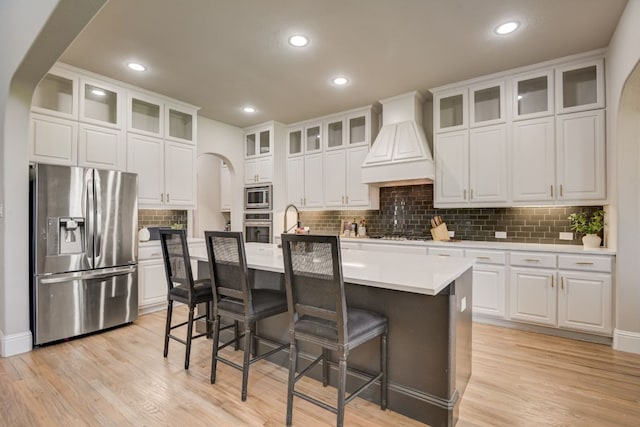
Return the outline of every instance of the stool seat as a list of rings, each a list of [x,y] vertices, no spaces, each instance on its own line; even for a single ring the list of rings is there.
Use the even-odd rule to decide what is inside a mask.
[[[286,293],[277,291],[265,289],[252,289],[253,311],[253,315],[260,318],[268,317],[273,315],[282,313],[287,310]],[[227,297],[221,299],[217,302],[218,310],[235,314],[239,316],[244,316],[245,309],[243,300]]]
[[[387,324],[387,318],[377,313],[360,309],[347,307],[347,335],[349,342],[352,346],[357,346],[357,344],[368,340],[370,335],[377,336],[381,334]],[[304,335],[320,338],[324,340],[328,343],[338,343],[338,331],[335,323],[327,320],[310,316],[302,316],[298,321],[294,322],[294,330],[297,336],[301,337]]]
[[[212,293],[211,284],[209,279],[194,280],[193,290],[190,289],[189,285],[177,285],[169,290],[169,294],[175,299],[189,300],[191,298],[195,299],[195,303],[212,302]]]

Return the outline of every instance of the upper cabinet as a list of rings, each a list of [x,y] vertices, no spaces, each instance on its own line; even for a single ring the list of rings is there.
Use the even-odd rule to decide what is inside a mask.
[[[195,170],[197,107],[139,89],[120,82],[63,64],[56,64],[35,88],[31,109],[31,121],[29,141],[29,161],[127,171],[139,173],[138,199],[140,207],[195,207]]]
[[[491,82],[473,86],[469,88],[470,104],[469,102],[470,127],[476,127],[504,123],[506,119],[505,98],[505,83],[503,79],[502,81]]]
[[[444,132],[460,130],[468,127],[468,109],[467,104],[468,88],[457,88],[452,90],[442,92],[434,93],[434,126],[436,132]]]
[[[79,79],[77,75],[68,71],[54,67],[40,82],[36,88],[32,100],[32,111],[58,117],[69,119],[77,119],[78,115],[78,83]]]
[[[604,60],[598,59],[574,63],[556,68],[557,93],[556,102],[557,113],[559,114],[604,108],[605,104],[604,85]]]
[[[434,98],[434,152],[436,165],[436,180],[434,184],[434,206],[459,207],[474,206],[491,207],[528,205],[600,205],[606,203],[606,151],[604,101],[604,68],[603,51],[582,54],[478,78],[433,89]]]
[[[269,123],[245,129],[245,184],[249,184],[268,183],[273,181],[274,173],[274,133],[275,131],[273,123]]]
[[[325,119],[324,124],[324,131],[326,142],[325,150],[329,151],[330,150],[340,149],[345,147],[346,135],[345,119],[344,115]]]
[[[530,119],[554,115],[554,97],[553,70],[542,70],[513,77],[512,82],[512,102],[513,120]]]
[[[80,121],[101,126],[110,127],[121,129],[123,123],[121,102],[123,90],[111,84],[90,78],[80,78]]]
[[[272,143],[272,130],[268,127],[260,127],[262,128],[252,129],[245,133],[245,158],[251,158],[255,157],[268,156],[273,154]]]

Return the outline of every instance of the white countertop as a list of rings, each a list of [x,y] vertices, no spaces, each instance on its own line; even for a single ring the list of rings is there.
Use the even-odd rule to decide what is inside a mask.
[[[345,282],[428,295],[436,295],[462,274],[473,266],[475,260],[460,258],[444,258],[436,256],[426,256],[422,254],[401,254],[390,251],[370,251],[354,249],[342,252],[343,274]],[[245,243],[248,268],[283,273],[284,269],[282,251],[277,245],[256,243]],[[209,261],[207,256],[206,251],[191,251],[191,258],[202,261]]]
[[[534,251],[564,253],[615,255],[617,253],[612,249],[602,247],[593,249],[587,249],[580,245],[545,244],[525,243],[497,242],[475,241],[464,240],[447,242],[428,240],[390,240],[366,238],[348,238],[340,237],[341,241],[347,243],[357,243],[385,245],[402,245],[424,247],[437,247],[460,248],[501,250],[518,251]]]

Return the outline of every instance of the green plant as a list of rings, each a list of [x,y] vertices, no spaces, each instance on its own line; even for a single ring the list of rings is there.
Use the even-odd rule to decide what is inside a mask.
[[[596,211],[589,218],[586,212],[572,213],[568,218],[571,222],[570,229],[582,234],[597,234],[603,229],[605,224],[604,219],[605,212],[601,209]]]

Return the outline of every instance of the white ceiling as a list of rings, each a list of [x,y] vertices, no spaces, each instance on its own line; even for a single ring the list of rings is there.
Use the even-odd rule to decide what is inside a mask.
[[[285,124],[366,105],[381,99],[414,90],[426,93],[429,88],[559,57],[607,46],[627,1],[622,0],[110,0],[61,57],[63,62],[200,106],[200,115],[241,127],[272,120]],[[496,36],[492,30],[507,19],[521,21],[521,29],[509,36]],[[311,42],[307,48],[291,48],[286,40],[294,32],[310,36]],[[352,80],[347,87],[333,87],[329,80],[338,73],[348,76]],[[145,73],[134,73],[124,67],[132,59],[149,66]],[[247,103],[259,110],[250,116],[240,110]]]

